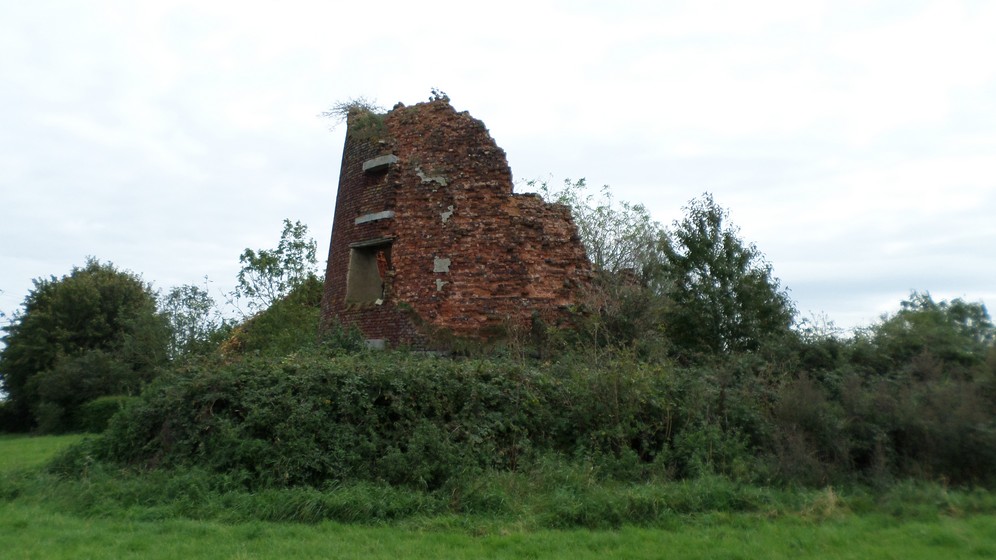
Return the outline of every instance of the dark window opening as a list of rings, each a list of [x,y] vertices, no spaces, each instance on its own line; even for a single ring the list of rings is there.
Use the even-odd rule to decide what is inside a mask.
[[[387,291],[387,279],[392,268],[391,261],[391,244],[380,242],[375,244],[354,244],[350,250],[350,260],[347,274],[346,303],[353,304],[380,304],[386,299]]]

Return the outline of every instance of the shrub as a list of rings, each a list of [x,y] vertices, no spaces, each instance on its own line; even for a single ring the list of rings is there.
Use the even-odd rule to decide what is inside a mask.
[[[552,452],[593,464],[606,479],[640,480],[669,473],[684,476],[715,472],[743,478],[752,455],[738,427],[721,428],[717,416],[699,412],[698,407],[715,410],[715,392],[694,375],[620,356],[596,366],[573,363],[530,366],[516,360],[447,359],[403,353],[331,353],[316,348],[283,358],[245,357],[236,363],[193,362],[153,384],[135,403],[113,418],[106,433],[91,448],[94,458],[141,467],[195,467],[232,477],[251,487],[319,485],[332,481],[368,480],[431,489],[487,469],[514,470],[537,454]]]
[[[81,428],[85,431],[95,433],[103,432],[106,428],[111,418],[115,414],[124,409],[128,404],[136,401],[137,397],[121,395],[99,397],[86,403],[81,407],[80,414],[80,422]]]
[[[319,485],[325,482],[362,479],[433,488],[459,473],[487,467],[512,468],[532,446],[557,439],[558,424],[551,412],[559,409],[558,387],[536,371],[505,362],[456,361],[395,353],[369,353],[329,357],[319,353],[304,353],[281,359],[251,358],[224,366],[195,366],[152,385],[138,403],[112,419],[108,432],[96,449],[97,456],[121,463],[149,466],[199,466],[218,473],[236,474],[249,486]]]
[[[849,459],[847,442],[844,431],[844,419],[838,404],[829,398],[824,387],[806,375],[789,381],[780,387],[771,411],[775,436],[773,450],[775,472],[781,479],[812,485],[825,485],[839,472],[847,469]]]
[[[29,412],[22,410],[18,410],[15,402],[8,400],[2,400],[0,403],[0,432],[25,432],[31,429],[31,418]]]
[[[869,376],[840,369],[790,377],[785,372],[796,364],[772,366],[765,356],[744,355],[707,365],[684,367],[640,360],[638,350],[597,349],[597,353],[567,354],[555,364],[532,362],[522,358],[444,358],[401,352],[355,352],[354,337],[339,329],[317,345],[314,340],[283,358],[255,353],[185,362],[153,384],[133,403],[110,420],[108,430],[79,456],[133,467],[202,469],[249,488],[301,486],[364,482],[437,490],[489,470],[516,471],[548,453],[591,469],[598,480],[641,482],[656,479],[720,476],[739,483],[764,481],[819,486],[862,480],[875,482],[910,477],[985,484],[994,482],[988,466],[996,462],[996,440],[990,395],[976,381],[929,375]]]
[[[222,352],[228,356],[249,355],[284,356],[299,350],[314,347],[316,343],[319,320],[321,294],[323,288],[322,281],[317,277],[309,276],[289,292],[289,294],[275,301],[262,311],[232,329],[230,336],[221,346]]]

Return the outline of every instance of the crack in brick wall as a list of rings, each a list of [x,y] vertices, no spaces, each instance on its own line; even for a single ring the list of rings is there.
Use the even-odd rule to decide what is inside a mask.
[[[579,289],[591,280],[592,270],[567,207],[544,202],[538,195],[513,194],[512,175],[504,151],[497,146],[482,122],[452,108],[445,98],[406,107],[400,104],[384,115],[354,112],[348,120],[322,306],[323,325],[336,320],[345,325],[357,325],[366,338],[396,345],[431,346],[433,332],[474,339],[496,336],[510,325],[528,326],[535,315],[552,324],[564,317],[566,307],[575,302]]]

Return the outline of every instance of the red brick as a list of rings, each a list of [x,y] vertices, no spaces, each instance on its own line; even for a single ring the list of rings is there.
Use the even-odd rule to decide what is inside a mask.
[[[538,195],[513,195],[512,175],[504,151],[497,146],[482,122],[454,110],[444,98],[408,107],[399,105],[385,115],[356,112],[349,119],[340,177],[322,307],[323,323],[356,324],[368,339],[386,339],[390,345],[433,346],[434,334],[471,338],[486,338],[514,325],[527,327],[535,314],[550,323],[556,323],[584,285],[590,282],[592,267],[585,254],[567,207],[545,203]],[[385,283],[383,303],[350,304],[346,300],[350,245],[383,238],[390,239],[390,266],[381,258],[380,267]],[[363,163],[384,154],[397,156],[398,161],[379,173],[364,173]],[[357,217],[393,210],[394,216],[356,224]]]

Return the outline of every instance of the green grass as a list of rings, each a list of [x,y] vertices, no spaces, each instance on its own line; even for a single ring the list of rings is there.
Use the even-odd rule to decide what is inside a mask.
[[[0,472],[3,472],[42,465],[60,451],[71,444],[81,440],[85,436],[77,435],[71,435],[36,437],[21,435],[0,435]]]
[[[202,487],[203,480],[191,475],[114,476],[96,471],[84,479],[63,480],[38,468],[47,459],[79,437],[0,437],[0,555],[4,558],[180,558],[184,559],[347,558],[630,558],[897,558],[990,558],[996,556],[996,500],[988,491],[951,491],[936,485],[899,484],[879,496],[856,490],[838,494],[835,490],[801,491],[739,490],[729,482],[706,480],[648,488],[585,488],[588,482],[576,473],[547,473],[539,480],[510,476],[483,483],[491,501],[506,503],[491,514],[445,513],[446,507],[419,502],[422,498],[392,494],[383,488],[344,488],[325,492],[281,491],[255,493]],[[368,500],[380,495],[385,507],[393,503],[415,503],[396,520],[359,523],[328,521],[298,524],[251,519],[317,511],[336,501]],[[650,526],[624,524],[612,529],[550,529],[613,508],[625,511],[624,503],[659,503],[681,509],[655,518]],[[632,493],[616,503],[610,497],[621,491]]]
[[[154,522],[80,518],[38,508],[4,504],[0,509],[0,546],[5,558],[124,558],[177,559],[354,558],[384,559],[411,558],[651,558],[726,559],[749,558],[893,558],[907,560],[945,558],[992,558],[996,553],[996,515],[906,522],[883,516],[854,516],[827,522],[809,522],[788,518],[769,520],[741,514],[692,520],[677,530],[625,527],[618,530],[525,530],[504,527],[481,534],[457,528],[341,525],[330,521],[313,525],[252,522],[228,524],[218,522],[175,519]]]

